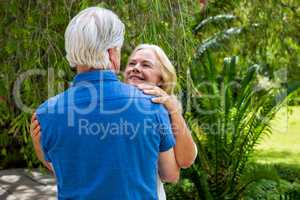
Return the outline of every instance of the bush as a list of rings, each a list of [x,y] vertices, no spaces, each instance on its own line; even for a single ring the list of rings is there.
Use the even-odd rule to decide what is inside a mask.
[[[182,179],[176,184],[164,184],[167,197],[168,200],[200,200],[198,196],[197,197],[197,192],[195,187],[194,184],[189,181],[189,179]]]
[[[295,165],[285,164],[281,163],[283,164],[275,164],[274,167],[276,170],[280,178],[290,182],[300,182],[300,166]]]

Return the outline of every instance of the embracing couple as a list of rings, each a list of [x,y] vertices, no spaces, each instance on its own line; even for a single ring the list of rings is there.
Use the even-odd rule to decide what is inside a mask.
[[[69,64],[76,69],[77,73],[70,88],[43,103],[36,111],[32,118],[31,127],[31,135],[37,156],[49,170],[53,171],[57,181],[58,199],[111,200],[161,200],[166,199],[162,182],[177,182],[180,175],[180,168],[187,168],[194,162],[197,152],[196,146],[182,116],[180,102],[172,95],[176,82],[176,72],[170,61],[162,49],[155,45],[142,44],[135,48],[129,58],[124,75],[124,83],[120,81],[116,75],[120,69],[121,48],[124,40],[124,25],[112,11],[96,7],[91,7],[82,11],[71,20],[65,32],[65,47]]]

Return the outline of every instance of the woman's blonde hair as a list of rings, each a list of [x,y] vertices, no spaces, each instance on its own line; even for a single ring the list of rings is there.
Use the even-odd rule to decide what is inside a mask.
[[[176,86],[177,78],[176,71],[174,67],[169,59],[165,53],[159,46],[151,44],[140,44],[134,49],[131,55],[135,54],[138,51],[144,49],[151,49],[155,54],[158,60],[159,66],[161,71],[163,84],[161,86],[162,89],[169,94],[173,94],[175,86]]]

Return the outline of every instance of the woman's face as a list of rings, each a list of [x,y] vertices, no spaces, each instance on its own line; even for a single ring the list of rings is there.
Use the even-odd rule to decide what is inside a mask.
[[[150,49],[142,49],[137,51],[132,55],[130,57],[128,63],[125,70],[125,82],[129,84],[136,85],[143,83],[153,84],[159,86],[162,82],[161,72],[160,70],[158,61],[154,52]]]

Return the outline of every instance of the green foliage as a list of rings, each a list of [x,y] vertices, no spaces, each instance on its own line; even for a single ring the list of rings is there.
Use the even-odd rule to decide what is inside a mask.
[[[300,198],[300,171],[299,166],[294,165],[282,164],[276,164],[271,166],[269,165],[267,166],[275,170],[277,175],[273,176],[280,178],[275,181],[271,179],[266,180],[266,179],[261,180],[249,187],[245,193],[246,199],[271,199],[286,200],[288,199],[295,200]],[[264,165],[256,165],[259,167],[264,167]]]
[[[295,200],[299,199],[300,195],[300,184],[298,183],[291,183],[284,180],[279,180],[281,181],[277,182],[270,180],[262,179],[249,187],[248,189],[245,193],[245,200],[270,200],[268,199],[277,200]]]
[[[263,179],[258,181],[254,184],[250,185],[245,193],[245,199],[248,200],[267,200],[271,199],[273,200],[280,199],[280,192],[278,191],[279,183],[275,181]]]
[[[240,192],[244,192],[242,191],[247,188],[252,184],[255,184],[264,179],[269,180],[267,181],[279,182],[279,177],[276,170],[271,166],[265,165],[252,165],[254,166],[248,167],[246,168],[241,177],[241,181],[243,184],[242,188],[241,186],[240,188]],[[242,196],[241,193],[240,196]]]
[[[259,143],[262,135],[271,134],[270,121],[288,95],[299,88],[297,81],[300,75],[298,71],[299,67],[299,48],[298,35],[293,27],[299,27],[299,4],[295,1],[284,2],[280,1],[209,1],[207,7],[194,30],[196,36],[200,41],[197,49],[198,61],[194,61],[189,71],[191,75],[185,87],[192,89],[185,101],[193,104],[185,107],[186,115],[198,145],[199,153],[195,166],[191,170],[190,178],[197,188],[200,199],[242,199],[250,189],[258,188],[260,183],[268,188],[269,182],[275,188],[276,182],[271,178],[276,175],[274,170],[267,171],[261,168],[251,177],[245,175],[248,171],[249,160],[252,156],[255,146]],[[257,194],[256,199],[259,199],[259,192],[253,193],[252,198]],[[229,55],[239,55],[239,57],[225,58]],[[279,191],[277,197],[284,193]],[[267,195],[266,199],[274,199]]]
[[[260,66],[256,65],[250,66],[246,72],[240,70],[244,69],[238,66],[238,57],[226,58],[222,67],[217,67],[211,54],[206,54],[207,61],[202,59],[199,63],[192,66],[191,71],[191,76],[192,86],[188,89],[192,91],[191,99],[193,110],[186,113],[188,118],[198,146],[199,152],[199,156],[192,170],[194,171],[191,179],[198,189],[198,193],[202,199],[240,199],[249,185],[260,180],[265,179],[272,180],[276,178],[276,171],[266,168],[252,169],[248,167],[250,158],[261,137],[266,134],[270,134],[270,121],[283,103],[290,91],[282,87],[283,82],[269,81],[262,81],[260,77]],[[202,196],[208,192],[202,192],[203,188],[208,188],[210,193],[206,196]]]
[[[279,69],[286,69],[288,73],[283,78],[296,81],[299,80],[300,72],[300,59],[299,55],[300,51],[299,33],[300,25],[300,3],[296,0],[287,1],[283,0],[270,0],[262,1],[258,0],[216,1],[212,0],[207,4],[207,8],[203,14],[199,19],[200,23],[195,29],[197,36],[201,41],[199,49],[202,50],[207,46],[211,47],[217,55],[218,64],[221,64],[223,58],[229,55],[240,55],[240,60],[241,66],[248,66],[254,63],[259,64],[264,75],[271,75],[275,71]]]
[[[0,168],[32,166],[37,166],[38,162],[33,151],[32,145],[29,138],[29,121],[31,113],[22,112],[16,102],[16,95],[14,93],[14,88],[16,81],[26,71],[32,69],[45,69],[52,67],[56,70],[61,69],[67,72],[66,79],[72,75],[63,56],[63,32],[70,13],[66,12],[71,8],[61,9],[64,6],[62,1],[54,3],[50,1],[25,1],[21,5],[19,1],[9,1],[1,2],[0,6],[1,14],[0,28],[1,40],[1,51],[0,58],[2,66],[0,70],[0,74],[1,78],[0,83],[1,98],[0,105],[1,110],[0,121],[0,138],[5,138],[6,142],[1,143],[2,154],[0,158]],[[40,103],[48,97],[48,88],[47,77],[36,76],[32,76],[23,82],[20,93],[22,103],[32,108],[36,108]]]
[[[277,172],[281,179],[288,180],[286,181],[293,182],[300,182],[300,167],[297,165],[279,164],[275,164],[274,167],[277,171]]]
[[[167,195],[167,199],[170,200],[176,200],[180,199],[189,200],[198,200],[200,199],[196,196],[195,195],[197,192],[194,185],[193,184],[189,179],[181,179],[180,182],[175,185],[173,184],[164,184]]]

